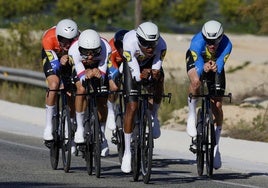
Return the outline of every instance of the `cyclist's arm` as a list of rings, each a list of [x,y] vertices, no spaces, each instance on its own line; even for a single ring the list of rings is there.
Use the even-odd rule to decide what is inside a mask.
[[[219,46],[219,52],[220,56],[218,57],[216,61],[217,67],[217,71],[219,74],[223,70],[225,63],[227,60],[232,50],[232,44],[230,40],[229,40],[227,36],[224,35],[222,40],[221,42],[221,46]]]

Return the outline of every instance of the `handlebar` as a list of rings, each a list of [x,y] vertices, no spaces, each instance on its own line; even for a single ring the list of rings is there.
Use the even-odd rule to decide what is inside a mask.
[[[229,102],[231,103],[232,99],[232,93],[228,93],[227,95],[219,95],[205,94],[195,94],[195,95],[191,93],[189,95],[190,101],[191,103],[191,99],[194,97],[199,98],[197,97],[201,97],[202,99],[202,97],[209,98],[219,97],[224,98],[229,98]]]

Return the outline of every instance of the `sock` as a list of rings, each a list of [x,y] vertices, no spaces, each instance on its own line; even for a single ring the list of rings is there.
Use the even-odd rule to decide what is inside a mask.
[[[124,155],[127,154],[131,154],[130,145],[131,141],[131,137],[132,133],[124,133],[125,143],[125,148]]]
[[[190,101],[190,99],[188,96],[188,102],[189,112],[189,116],[190,114],[195,116],[196,114],[196,105],[198,101],[198,99],[194,99],[193,97]]]
[[[113,103],[108,100],[107,102],[108,114],[110,113],[114,113],[114,103]]]
[[[77,126],[77,130],[80,129],[84,128],[83,127],[84,114],[86,113],[83,112],[76,112]]]
[[[46,105],[46,127],[52,127],[52,120],[55,109],[55,105],[52,106]]]
[[[215,126],[215,133],[216,145],[219,145],[220,136],[222,128],[222,126]]]

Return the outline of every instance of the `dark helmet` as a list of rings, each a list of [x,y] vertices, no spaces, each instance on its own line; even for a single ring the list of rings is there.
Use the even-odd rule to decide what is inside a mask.
[[[122,48],[123,48],[123,41],[124,35],[129,31],[127,30],[122,29],[122,30],[117,31],[114,36],[114,44],[117,49]]]

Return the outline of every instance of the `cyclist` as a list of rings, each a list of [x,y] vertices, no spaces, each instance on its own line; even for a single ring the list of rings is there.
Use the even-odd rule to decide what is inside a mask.
[[[109,44],[105,39],[101,38],[95,30],[87,29],[81,33],[77,41],[73,43],[69,50],[69,55],[75,66],[75,78],[74,78],[77,89],[77,94],[85,94],[86,92],[84,85],[86,79],[96,78],[105,80],[107,77],[106,71],[109,58],[111,51]],[[84,116],[86,108],[86,97],[81,95],[76,97],[75,103],[76,111],[77,129],[75,133],[75,137],[74,139],[75,143],[84,143],[84,129],[83,124]],[[97,100],[98,111],[103,140],[101,148],[102,146],[101,156],[106,156],[109,154],[109,150],[107,141],[105,137],[105,123],[107,116],[107,108],[106,104],[107,102],[107,98],[100,97]]]
[[[110,90],[113,91],[117,91],[119,86],[118,80],[120,73],[119,68],[124,59],[123,54],[123,39],[124,35],[129,31],[127,30],[123,29],[116,32],[113,38],[109,41],[112,51],[110,58],[109,65],[108,63],[109,75],[109,82]],[[114,130],[116,127],[115,121],[114,102],[116,100],[116,96],[111,94],[108,99],[107,103],[108,113],[106,123],[107,127],[111,130]]]
[[[132,30],[125,34],[123,41],[124,56],[126,59],[126,63],[129,68],[131,74],[129,75],[130,77],[126,78],[124,84],[124,89],[129,93],[135,91],[137,92],[137,82],[141,83],[145,83],[149,80],[154,80],[152,87],[148,88],[152,92],[157,94],[152,101],[150,101],[151,104],[149,108],[152,110],[153,122],[153,136],[156,140],[161,135],[160,128],[158,117],[158,111],[162,97],[163,92],[164,76],[164,72],[162,68],[162,63],[166,53],[166,43],[159,33],[158,26],[151,22],[145,22],[140,24],[136,30]],[[133,129],[133,122],[135,113],[138,107],[138,100],[137,96],[127,96],[126,101],[126,112],[124,120],[124,126],[125,148],[124,155],[122,159],[121,170],[126,173],[129,173],[131,170],[131,152],[130,147],[131,137]],[[124,76],[127,76],[126,72],[124,72]]]
[[[225,77],[224,66],[231,52],[232,48],[232,44],[228,37],[224,33],[222,25],[220,22],[214,20],[210,20],[203,25],[202,30],[193,37],[191,41],[190,47],[186,54],[186,64],[187,72],[190,82],[189,89],[189,93],[195,94],[199,94],[199,89],[201,84],[200,77],[205,74],[215,83],[208,85],[209,93],[216,91],[218,95],[223,95],[225,91]],[[223,120],[222,101],[222,97],[215,97],[212,101],[212,112],[214,116],[215,120],[215,127],[216,145],[214,151],[214,168],[217,169],[221,167],[221,159],[219,149],[219,142],[222,126]],[[197,134],[196,125],[196,109],[197,99],[195,98],[192,99],[188,98],[189,113],[187,123],[187,132],[191,137],[195,138]],[[215,82],[215,77],[219,79]]]
[[[42,48],[43,70],[46,77],[47,82],[49,90],[54,90],[59,88],[60,82],[59,76],[67,72],[71,72],[71,66],[69,66],[68,50],[73,42],[78,37],[79,33],[77,25],[73,20],[69,19],[63,19],[57,23],[57,25],[52,27],[45,32],[42,37]],[[46,97],[46,125],[44,131],[43,138],[45,141],[49,141],[53,140],[52,129],[52,120],[53,114],[55,110],[56,96],[56,92],[50,92]]]

